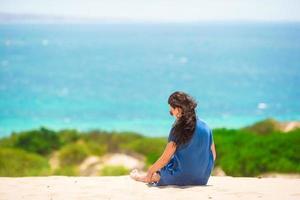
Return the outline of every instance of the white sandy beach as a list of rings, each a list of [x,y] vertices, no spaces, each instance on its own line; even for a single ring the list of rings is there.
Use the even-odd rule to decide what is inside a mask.
[[[32,200],[39,199],[43,200],[47,199],[60,200],[83,199],[84,200],[95,199],[99,200],[106,199],[134,199],[138,200],[157,199],[216,199],[225,200],[243,199],[247,200],[260,199],[300,200],[300,178],[291,179],[285,178],[255,178],[222,176],[211,176],[207,186],[188,186],[184,187],[174,186],[166,186],[156,187],[132,180],[129,176],[107,177],[86,177],[51,176],[47,177],[20,177],[16,178],[8,177],[0,177],[0,200],[10,200],[25,199]]]

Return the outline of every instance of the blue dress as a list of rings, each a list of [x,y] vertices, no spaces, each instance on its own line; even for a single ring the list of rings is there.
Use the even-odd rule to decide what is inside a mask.
[[[197,120],[196,123],[195,131],[190,141],[178,148],[176,150],[169,162],[162,168],[158,172],[161,176],[160,180],[156,183],[154,183],[155,186],[174,185],[206,185],[211,174],[212,170],[214,166],[214,162],[213,155],[211,150],[211,146],[213,142],[213,138],[212,131],[204,121],[196,117]],[[168,141],[174,141],[173,133],[171,135],[172,128],[169,134]]]

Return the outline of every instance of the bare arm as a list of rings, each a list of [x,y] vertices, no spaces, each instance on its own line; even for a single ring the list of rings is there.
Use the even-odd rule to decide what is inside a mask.
[[[213,155],[215,161],[216,158],[216,152],[215,145],[216,144],[212,143],[211,148]]]
[[[153,173],[154,173],[159,170],[167,164],[176,150],[176,143],[175,143],[172,141],[170,141],[166,146],[166,147],[163,153],[157,161],[149,168],[148,172]]]

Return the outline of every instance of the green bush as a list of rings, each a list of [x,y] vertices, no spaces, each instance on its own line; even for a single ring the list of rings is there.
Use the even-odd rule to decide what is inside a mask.
[[[59,158],[60,166],[64,167],[65,166],[72,165],[76,165],[81,163],[90,153],[85,143],[75,143],[74,144],[70,144],[66,145],[60,149],[59,154]]]
[[[10,145],[8,141],[7,140],[6,145],[9,146],[23,149],[27,151],[43,155],[47,155],[51,153],[51,151],[52,151],[59,148],[60,147],[60,143],[59,138],[56,132],[50,130],[43,127],[42,127],[38,130],[34,130],[23,132],[21,132],[12,136],[11,138]]]
[[[253,125],[245,127],[244,129],[255,133],[262,134],[269,134],[275,132],[280,131],[280,127],[279,122],[278,123],[275,119],[269,118],[270,119],[266,119],[253,124]]]
[[[217,154],[216,165],[220,165],[221,167],[227,175],[236,176],[256,176],[262,173],[269,172],[281,172],[300,173],[299,162],[300,164],[300,131],[296,131],[288,133],[284,133],[276,132],[265,135],[258,135],[247,132],[243,130],[216,129],[213,131]]]
[[[68,166],[64,166],[60,167],[57,169],[55,169],[53,173],[52,174],[52,175],[56,175],[71,176],[77,176],[79,175],[79,171],[78,166],[70,165]]]
[[[82,134],[82,139],[87,142],[92,142],[97,144],[100,146],[104,146],[106,149],[106,151],[111,153],[118,152],[122,150],[121,148],[122,144],[125,144],[138,139],[143,138],[143,136],[133,132],[120,132],[122,133],[116,132],[115,132],[95,131],[92,131]]]
[[[0,149],[0,176],[16,177],[25,176],[45,176],[50,174],[50,167],[47,160],[41,156],[36,154],[27,152],[21,149],[1,148]]]
[[[6,148],[4,147],[10,148],[14,148],[18,137],[19,135],[18,133],[12,132],[12,134],[8,136],[0,138],[0,147]]]
[[[129,153],[138,153],[146,156],[146,167],[154,163],[163,152],[167,142],[166,138],[157,138],[147,137],[131,132],[110,132],[100,131],[78,132],[75,130],[63,130],[56,132],[43,128],[17,133],[13,132],[10,136],[0,139],[0,146],[1,150],[0,159],[0,174],[10,176],[16,176],[38,174],[47,174],[49,166],[46,159],[53,150],[58,150],[61,167],[54,172],[63,175],[78,175],[78,170],[77,166],[89,155],[95,155],[100,156],[108,153],[112,153],[121,151]],[[252,128],[232,129],[214,129],[213,134],[216,147],[217,155],[215,166],[219,165],[224,170],[227,175],[236,176],[256,176],[262,173],[268,172],[289,173],[300,173],[300,129],[296,129],[287,133],[280,132],[272,120],[264,120],[253,125]],[[103,172],[108,174],[111,172]]]
[[[99,144],[95,142],[89,141],[87,142],[85,142],[87,148],[90,155],[102,156],[106,154],[108,148],[106,144]]]
[[[146,156],[146,165],[148,166],[152,164],[160,157],[164,150],[167,143],[167,139],[165,138],[152,138],[148,137],[150,138],[144,138],[135,140],[126,144],[121,145],[122,149],[128,150],[139,153],[145,156]]]
[[[115,166],[111,165],[107,165],[103,167],[100,172],[99,175],[104,176],[116,176],[125,175],[129,174],[129,169],[128,169],[121,165],[117,165]]]
[[[59,137],[60,143],[62,146],[68,144],[76,142],[79,138],[80,140],[81,135],[80,134],[77,130],[73,129],[63,129],[65,130],[61,130],[57,133]]]

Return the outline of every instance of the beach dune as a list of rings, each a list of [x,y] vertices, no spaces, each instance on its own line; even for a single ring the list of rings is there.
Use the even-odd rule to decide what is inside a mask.
[[[251,178],[249,177],[211,176],[206,186],[163,186],[157,187],[135,181],[127,176],[116,176],[88,177],[82,176],[78,177],[66,176],[30,177],[0,177],[0,199],[3,200],[29,199],[27,200],[38,199],[51,199],[55,200],[78,199],[90,200],[95,199],[134,199],[138,200],[157,199],[214,199],[226,200],[243,199],[247,200],[260,199],[281,199],[296,200],[300,199],[300,178],[291,179],[287,178]]]

